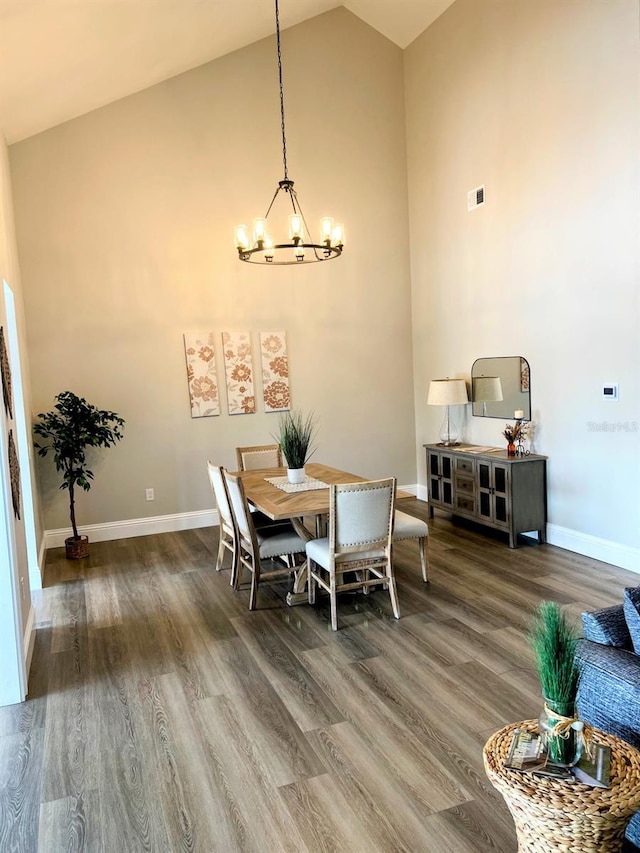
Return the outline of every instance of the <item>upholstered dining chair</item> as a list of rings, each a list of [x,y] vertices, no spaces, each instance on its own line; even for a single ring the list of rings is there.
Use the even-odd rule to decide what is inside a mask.
[[[284,557],[305,552],[305,541],[295,531],[292,524],[286,523],[259,528],[255,526],[244,491],[241,478],[224,471],[224,476],[237,534],[237,552],[238,570],[236,584],[238,589],[242,569],[246,568],[251,573],[251,585],[249,603],[249,610],[255,610],[258,587],[262,580],[290,574],[295,571],[295,565],[274,564],[277,568],[264,571],[262,565],[262,560]]]
[[[282,467],[282,456],[280,446],[277,444],[243,447],[237,447],[236,451],[238,470],[242,471],[253,470],[264,468],[277,468]]]
[[[427,523],[422,520],[403,512],[396,510],[395,514],[393,538],[394,542],[411,539],[417,539],[418,543],[421,565],[423,579],[425,583],[429,582],[428,536],[429,530]]]
[[[216,571],[220,571],[223,567],[225,549],[231,553],[231,577],[230,582],[232,586],[236,586],[236,579],[238,562],[237,557],[238,552],[237,545],[237,534],[224,476],[224,469],[207,461],[208,474],[217,507],[219,522],[219,545],[216,563]]]
[[[308,563],[308,588],[309,602],[314,604],[317,584],[329,593],[332,629],[337,631],[337,592],[362,588],[366,592],[373,585],[388,586],[394,617],[400,619],[400,614],[392,562],[392,544],[394,520],[395,477],[380,480],[330,486],[329,535],[325,537],[311,540],[305,544]],[[355,571],[359,574],[356,581],[345,582],[344,573]]]

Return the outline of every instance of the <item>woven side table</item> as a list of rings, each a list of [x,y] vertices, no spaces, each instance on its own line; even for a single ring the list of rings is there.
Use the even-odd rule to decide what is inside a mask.
[[[577,782],[563,781],[524,773],[504,766],[515,730],[537,731],[537,721],[526,721],[507,726],[494,734],[486,743],[483,752],[485,771],[492,784],[503,796],[515,822],[519,853],[614,853],[620,851],[626,826],[633,814],[640,809],[640,752],[622,740],[597,729],[594,730],[594,739],[611,747],[611,785],[609,789],[595,788]]]

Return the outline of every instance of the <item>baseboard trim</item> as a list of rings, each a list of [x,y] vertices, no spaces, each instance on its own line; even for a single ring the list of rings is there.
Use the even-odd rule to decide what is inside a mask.
[[[80,533],[89,536],[90,541],[97,542],[213,526],[217,526],[219,522],[217,511],[213,510],[191,512],[91,525],[79,528]],[[640,549],[627,546],[553,524],[547,524],[547,540],[549,544],[640,574]],[[64,541],[71,533],[70,529],[45,530],[41,549],[64,546]],[[399,486],[401,490],[415,494],[419,500],[427,501],[428,496],[426,486],[415,484]],[[44,555],[39,557],[40,565],[44,566]]]
[[[627,546],[557,525],[547,523],[547,542],[558,547],[640,574],[640,549]]]
[[[78,532],[89,537],[90,542],[110,541],[123,538],[128,538],[219,525],[217,510],[206,510],[193,512],[104,523],[79,527]],[[65,539],[71,535],[70,528],[45,530],[44,539],[46,549],[64,546]]]

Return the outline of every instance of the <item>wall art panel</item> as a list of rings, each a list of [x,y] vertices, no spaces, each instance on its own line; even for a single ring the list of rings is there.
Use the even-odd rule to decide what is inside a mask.
[[[285,411],[290,409],[289,367],[287,349],[286,334],[283,330],[276,332],[260,332],[260,339],[263,385],[265,412]]]
[[[241,414],[251,414],[256,412],[251,343],[249,332],[223,332],[222,335],[227,393],[228,410],[230,415]]]
[[[216,416],[220,414],[220,409],[213,332],[202,332],[200,333],[184,333],[184,339],[188,384],[192,418]]]

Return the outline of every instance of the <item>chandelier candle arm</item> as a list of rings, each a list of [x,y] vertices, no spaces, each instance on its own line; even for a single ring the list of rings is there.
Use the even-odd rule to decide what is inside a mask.
[[[286,137],[279,13],[279,0],[275,0],[276,35],[282,143],[283,179],[279,182],[265,216],[253,219],[252,240],[246,225],[237,226],[235,233],[235,243],[239,259],[246,262],[279,265],[307,263],[327,260],[341,256],[344,245],[344,228],[330,217],[324,217],[321,221],[321,238],[318,243],[313,239],[294,188],[294,183],[288,176]],[[277,229],[269,230],[268,217],[281,191],[289,195],[293,212],[288,216],[288,233],[286,238],[279,239]]]

